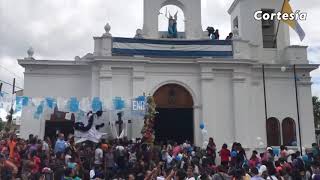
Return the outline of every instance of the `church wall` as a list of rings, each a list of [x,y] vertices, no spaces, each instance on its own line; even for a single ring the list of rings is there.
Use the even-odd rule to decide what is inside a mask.
[[[311,88],[311,84],[307,82],[308,83],[297,83],[299,84],[298,89],[299,105],[300,113],[301,136],[302,140],[302,146],[305,147],[310,147],[312,143],[316,142],[315,139],[315,130],[314,123],[313,108],[312,101],[311,96],[312,98]],[[298,125],[297,120],[296,123]]]
[[[32,67],[34,68],[26,68],[25,73],[24,80],[25,84],[24,89],[24,96],[27,96],[35,98],[52,97],[63,97],[67,98],[74,97],[89,97],[91,92],[91,74],[84,68],[77,67],[71,68],[50,68],[42,67],[38,68]],[[31,134],[37,135],[40,137],[44,136],[45,120],[49,120],[49,113],[44,113],[47,115],[36,122],[33,118],[33,113],[29,111],[31,110],[29,106],[23,110],[21,120],[21,137],[26,138]]]
[[[265,145],[266,145],[266,128],[265,115],[263,87],[263,82],[261,69],[259,70],[255,70],[252,74],[252,80],[250,86],[250,92],[248,92],[248,95],[250,99],[249,116],[249,120],[247,126],[249,138],[249,143],[250,148],[260,148],[259,144],[260,140],[257,140],[257,137],[260,137]]]
[[[60,68],[50,69],[46,68],[38,70],[34,68],[30,70],[28,68],[25,73],[25,82],[24,95],[32,97],[48,97],[46,96],[55,97],[89,97],[91,94],[91,72],[84,69],[85,68]]]
[[[211,94],[212,98],[213,106],[209,107],[212,113],[212,117],[211,121],[213,121],[212,128],[214,132],[214,138],[219,148],[223,143],[227,143],[229,146],[234,140],[235,134],[234,129],[233,108],[231,108],[233,104],[232,91],[232,70],[214,70],[214,80],[212,85],[214,90]],[[211,126],[210,129],[211,131]]]

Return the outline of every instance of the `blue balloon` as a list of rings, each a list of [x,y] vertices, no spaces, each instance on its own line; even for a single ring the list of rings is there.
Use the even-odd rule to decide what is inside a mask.
[[[182,158],[181,156],[177,155],[176,158],[176,160],[180,161]]]
[[[69,106],[70,112],[73,112],[74,113],[79,111],[79,102],[76,97],[71,97],[69,102]]]
[[[236,151],[232,151],[231,153],[231,157],[233,157],[233,158],[237,156],[237,152]]]
[[[92,101],[92,106],[91,104],[93,112],[101,111],[102,109],[102,103],[99,97],[94,97]]]
[[[202,122],[200,125],[200,129],[204,129],[205,127],[205,126]]]
[[[125,104],[124,99],[123,101],[121,97],[115,97],[113,100],[113,104],[115,109],[118,110],[120,110],[124,108],[125,106]]]
[[[273,148],[272,151],[273,149],[273,154],[277,156],[281,155],[280,154],[280,149],[278,148]]]

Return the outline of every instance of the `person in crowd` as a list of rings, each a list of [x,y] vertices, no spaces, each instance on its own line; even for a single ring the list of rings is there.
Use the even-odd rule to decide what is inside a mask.
[[[67,145],[64,139],[64,135],[63,133],[59,133],[58,138],[55,144],[54,151],[56,153],[60,152],[63,153],[64,153],[64,152],[67,147]]]
[[[219,30],[217,28],[214,33],[215,39],[218,40],[219,40],[220,35],[219,34]]]
[[[192,166],[188,166],[187,171],[187,176],[186,180],[195,180],[194,175],[193,167]]]
[[[263,179],[260,175],[259,177],[259,172],[257,168],[256,167],[252,167],[250,170],[251,178],[251,180],[263,180]]]
[[[208,159],[211,163],[215,164],[216,152],[216,145],[212,137],[210,137],[209,140],[209,142],[206,149]]]
[[[231,152],[230,151],[228,148],[227,144],[223,144],[223,145],[220,151],[219,150],[219,155],[221,158],[221,165],[224,165],[222,166],[227,167],[229,163],[230,155]]]
[[[233,38],[233,33],[231,31],[228,36],[227,35],[226,40],[232,40]]]
[[[253,150],[252,154],[249,160],[249,167],[252,168],[257,167],[260,162],[260,158],[258,156],[258,152],[255,150]]]
[[[203,179],[208,180],[225,180],[238,179],[244,180],[248,179],[259,180],[265,179],[269,180],[299,180],[320,179],[320,169],[319,154],[314,155],[313,151],[317,151],[317,145],[313,145],[313,149],[306,149],[306,153],[302,157],[299,152],[293,152],[281,146],[282,151],[287,150],[286,156],[284,153],[278,157],[274,157],[271,147],[264,152],[263,151],[261,161],[258,156],[258,152],[254,150],[248,162],[245,151],[240,142],[235,142],[229,152],[227,144],[224,144],[219,152],[221,159],[221,165],[216,166],[214,161],[215,157],[216,145],[212,137],[206,147],[198,147],[187,141],[181,144],[171,141],[152,144],[144,144],[139,141],[130,141],[125,138],[115,140],[111,139],[99,143],[85,142],[78,144],[74,143],[71,137],[68,142],[64,142],[64,137],[58,135],[61,142],[61,147],[65,147],[64,150],[51,146],[51,141],[47,139],[43,141],[34,136],[28,140],[19,139],[12,136],[6,136],[9,138],[0,138],[0,180],[10,180],[13,178],[19,178],[23,180],[38,179],[50,174],[54,180],[101,179],[118,180],[122,179],[139,180],[199,180]],[[15,141],[16,144],[12,154],[9,147],[11,141]]]

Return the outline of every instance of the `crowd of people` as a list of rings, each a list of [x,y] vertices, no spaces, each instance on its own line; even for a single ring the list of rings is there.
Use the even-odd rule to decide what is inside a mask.
[[[27,140],[17,138],[14,133],[6,138],[2,138],[0,144],[0,180],[20,179],[27,180],[38,180],[42,179],[51,180],[77,180],[81,179],[86,180],[92,179],[127,180],[195,180],[245,180],[249,179],[258,180],[297,180],[320,179],[320,152],[317,144],[313,144],[311,149],[307,149],[303,156],[299,151],[288,150],[286,146],[281,146],[278,154],[270,146],[263,152],[246,152],[240,143],[233,143],[232,147],[228,147],[225,143],[221,148],[218,148],[211,137],[206,147],[198,147],[193,145],[187,141],[181,144],[172,141],[156,144],[143,144],[140,139],[132,140],[128,140],[125,138],[106,141],[102,140],[98,144],[90,142],[75,144],[73,135],[66,137],[60,133],[54,143],[48,138],[41,140],[36,136],[30,135]],[[251,153],[249,157],[247,153]]]

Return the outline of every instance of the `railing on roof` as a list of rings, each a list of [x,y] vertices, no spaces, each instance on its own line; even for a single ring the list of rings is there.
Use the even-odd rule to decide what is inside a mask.
[[[233,52],[232,41],[228,40],[188,40],[166,39],[167,40],[159,39],[139,39],[125,38],[114,37],[112,40],[112,56],[133,56],[156,57],[174,58],[176,57],[193,58],[204,57],[225,58],[229,58],[233,57]]]

